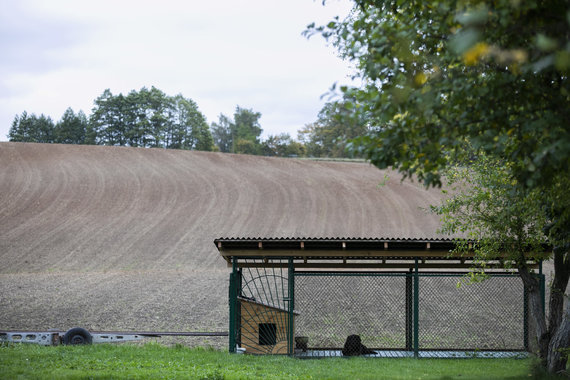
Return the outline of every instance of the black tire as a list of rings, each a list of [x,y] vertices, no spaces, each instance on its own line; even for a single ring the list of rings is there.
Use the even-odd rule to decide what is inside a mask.
[[[90,333],[85,328],[76,327],[67,331],[63,337],[63,343],[66,345],[92,344],[92,337]]]

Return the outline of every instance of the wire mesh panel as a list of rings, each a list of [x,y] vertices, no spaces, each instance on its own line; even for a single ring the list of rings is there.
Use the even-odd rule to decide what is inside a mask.
[[[262,263],[268,267],[250,267],[240,268],[241,276],[241,288],[240,297],[256,301],[278,308],[287,310],[289,306],[288,271],[287,266],[287,262],[284,263],[280,260],[271,260],[271,262]],[[251,259],[244,260],[244,264],[253,264],[256,262]]]
[[[525,326],[527,322],[523,285],[518,275],[496,274],[484,282],[457,287],[463,274],[423,273],[399,273],[296,272],[295,277],[295,310],[299,312],[295,321],[296,353],[300,356],[339,356],[349,335],[359,335],[363,344],[368,348],[378,351],[378,356],[407,356],[412,355],[429,356],[428,351],[503,351],[524,350],[527,346]],[[414,320],[416,306],[418,318]]]
[[[233,317],[235,322],[230,332],[234,337],[236,345],[248,353],[259,354],[289,354],[289,331],[291,330],[290,319],[291,310],[289,309],[291,296],[289,285],[287,260],[273,259],[268,260],[254,259],[243,259],[239,261],[241,266],[234,275],[235,296],[234,301],[235,312]]]
[[[419,349],[492,350],[525,350],[525,318],[523,285],[520,277],[512,275],[495,275],[484,281],[479,283],[457,285],[461,275],[420,274],[419,282]]]
[[[410,313],[410,293],[406,291],[406,274],[341,273],[305,272],[296,272],[295,277],[295,308],[299,313],[295,322],[295,336],[308,337],[306,347],[313,350],[341,350],[348,336],[354,334],[359,336],[366,347],[374,349],[405,349],[411,338],[409,334],[409,320],[405,315]]]

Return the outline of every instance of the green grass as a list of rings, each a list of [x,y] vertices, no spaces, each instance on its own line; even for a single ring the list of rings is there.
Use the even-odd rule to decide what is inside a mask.
[[[0,347],[0,379],[74,379],[78,378],[105,379],[141,379],[145,378],[182,379],[253,379],[264,378],[287,379],[497,379],[520,379],[543,378],[533,373],[533,359],[413,359],[336,358],[312,360],[302,360],[284,357],[240,355],[205,349],[192,349],[180,346],[168,347],[153,343],[141,346],[131,345],[105,345],[45,347],[34,345],[15,344]]]

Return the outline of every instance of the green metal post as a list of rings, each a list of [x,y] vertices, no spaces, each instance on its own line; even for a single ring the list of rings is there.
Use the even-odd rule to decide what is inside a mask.
[[[237,270],[236,287],[236,296],[243,296],[242,291],[243,291],[242,286],[243,277],[242,272],[242,268],[238,268]]]
[[[230,274],[229,293],[229,352],[234,353],[236,352],[236,334],[237,312],[237,295],[239,290],[237,289],[238,279],[237,262],[237,258],[232,257],[232,273]]]
[[[543,274],[542,259],[539,263],[539,278],[541,297],[543,315],[545,312],[545,275]]]
[[[235,293],[236,297],[235,306],[235,329],[236,331],[235,336],[236,342],[236,347],[242,347],[242,332],[241,305],[237,299],[237,297],[243,296],[243,289],[242,285],[243,281],[243,272],[242,268],[237,268],[237,274],[235,280]]]
[[[528,326],[529,328],[528,315],[528,294],[526,289],[527,288],[523,286],[523,342],[525,351],[529,351],[529,331]]]
[[[414,357],[419,358],[419,264],[417,256],[415,260],[414,286],[414,300],[413,304],[414,310],[414,316],[413,320],[414,326],[413,342],[414,346]]]
[[[405,282],[405,326],[406,350],[411,351],[412,349],[413,325],[413,276],[412,269],[410,269],[410,272],[406,273]]]
[[[288,355],[294,355],[294,281],[294,265],[293,258],[288,258],[288,296],[289,300],[288,311],[288,345]]]

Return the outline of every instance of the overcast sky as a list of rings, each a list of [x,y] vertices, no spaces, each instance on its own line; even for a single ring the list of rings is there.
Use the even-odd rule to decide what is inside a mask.
[[[154,86],[170,95],[182,94],[195,101],[210,123],[217,120],[220,113],[231,116],[237,105],[260,112],[263,135],[287,132],[296,137],[298,129],[315,120],[326,99],[320,99],[335,82],[339,84],[349,83],[350,71],[348,64],[337,57],[335,51],[320,35],[306,39],[301,34],[309,23],[325,24],[336,15],[345,16],[352,5],[349,0],[328,0],[324,7],[321,0],[92,0],[0,0],[0,141],[5,141],[14,116],[23,112],[49,115],[56,123],[68,107],[90,114],[94,100],[107,88],[117,94]]]

